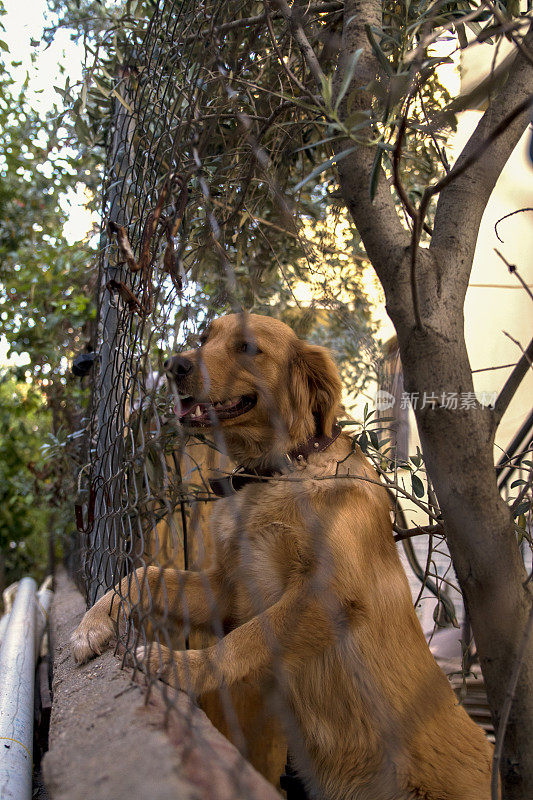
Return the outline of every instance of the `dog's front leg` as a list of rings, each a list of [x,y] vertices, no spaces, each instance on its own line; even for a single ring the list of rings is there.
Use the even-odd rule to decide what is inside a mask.
[[[211,620],[224,619],[227,613],[228,595],[220,570],[216,567],[201,573],[169,568],[162,570],[155,566],[137,569],[132,575],[125,577],[115,589],[108,592],[87,612],[71,637],[71,647],[74,658],[78,663],[83,663],[103,651],[112,637],[119,614],[125,613],[128,617],[133,613],[160,615],[165,614],[179,624],[187,623],[191,627],[202,627],[208,625]],[[124,598],[122,602],[122,612],[120,598]]]
[[[170,685],[197,695],[216,690],[223,684],[229,685],[269,669],[276,671],[282,681],[284,675],[296,670],[311,656],[315,655],[334,641],[338,631],[336,625],[339,621],[338,611],[312,597],[306,586],[296,586],[287,591],[280,600],[264,611],[230,632],[215,645],[202,650],[172,651],[157,643],[137,649],[137,657],[150,674],[155,675]]]

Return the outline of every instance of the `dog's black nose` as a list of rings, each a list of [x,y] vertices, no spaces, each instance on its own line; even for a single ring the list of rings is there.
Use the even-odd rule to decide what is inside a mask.
[[[176,377],[178,378],[182,378],[188,375],[193,370],[193,362],[189,359],[183,356],[175,356],[164,362],[164,367]]]

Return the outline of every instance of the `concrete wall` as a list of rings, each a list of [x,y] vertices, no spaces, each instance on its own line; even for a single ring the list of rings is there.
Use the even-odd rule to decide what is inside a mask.
[[[110,651],[81,667],[76,667],[69,653],[69,637],[85,610],[84,600],[67,577],[62,573],[58,577],[52,615],[52,637],[54,657],[53,704],[50,733],[50,748],[44,759],[43,772],[50,800],[87,800],[93,798],[116,800],[256,800],[279,800],[279,795],[211,724],[203,712],[182,692],[177,692],[173,710],[168,713],[159,691],[153,689],[148,700],[143,686],[130,680],[131,670],[120,670],[120,660]]]

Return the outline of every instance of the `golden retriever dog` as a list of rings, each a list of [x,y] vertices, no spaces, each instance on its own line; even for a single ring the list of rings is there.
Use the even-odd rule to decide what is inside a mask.
[[[156,646],[137,652],[147,671],[160,672],[163,680],[197,695],[259,676],[283,698],[292,762],[312,798],[330,800],[481,800],[490,798],[491,745],[461,707],[446,678],[433,659],[415,613],[408,584],[394,542],[387,493],[359,448],[334,423],[341,396],[341,379],[327,351],[301,340],[281,321],[257,315],[227,315],[212,322],[198,349],[175,355],[166,364],[169,380],[181,400],[176,411],[184,426],[221,432],[226,450],[243,469],[228,481],[218,482],[227,496],[216,501],[211,521],[216,547],[213,565],[203,573],[148,567],[118,587],[123,597],[129,588],[131,603],[156,610],[165,606],[176,624],[208,628],[214,616],[222,621],[225,634],[217,644],[205,649],[173,652]],[[74,658],[81,663],[101,652],[114,633],[117,613],[111,590],[89,610],[71,639]]]

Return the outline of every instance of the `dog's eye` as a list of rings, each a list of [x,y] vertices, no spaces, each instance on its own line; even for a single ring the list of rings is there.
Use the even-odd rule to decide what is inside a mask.
[[[262,352],[253,342],[244,341],[237,344],[237,352],[241,353],[245,353],[252,356],[256,355]]]

